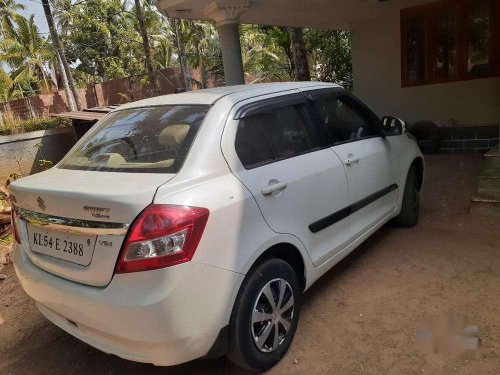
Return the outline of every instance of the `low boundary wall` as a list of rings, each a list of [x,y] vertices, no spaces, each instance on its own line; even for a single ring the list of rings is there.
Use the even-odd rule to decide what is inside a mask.
[[[46,160],[55,164],[60,161],[63,157],[75,143],[76,139],[73,128],[61,128],[31,132],[6,136],[0,136],[0,184],[4,185],[12,172],[21,176],[37,173],[46,169],[41,160]]]

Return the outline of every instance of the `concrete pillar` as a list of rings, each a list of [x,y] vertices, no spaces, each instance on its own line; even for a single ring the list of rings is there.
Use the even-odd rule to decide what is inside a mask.
[[[245,83],[239,31],[239,17],[250,5],[250,0],[218,0],[209,5],[204,12],[208,17],[215,21],[219,36],[221,45],[226,85],[236,85]]]
[[[226,85],[232,85],[245,84],[240,39],[238,23],[225,23],[227,24],[217,25],[217,30],[219,35],[222,52],[222,55]]]

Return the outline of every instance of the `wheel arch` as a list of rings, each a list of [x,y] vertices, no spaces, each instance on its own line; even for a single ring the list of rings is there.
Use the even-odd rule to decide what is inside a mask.
[[[300,283],[302,290],[304,290],[306,283],[306,275],[307,277],[306,265],[301,252],[297,247],[289,242],[280,242],[271,246],[261,254],[259,256],[253,263],[248,272],[249,275],[256,267],[265,261],[272,258],[278,258],[288,263],[294,270]]]
[[[262,245],[260,252],[256,252],[253,257],[249,259],[247,265],[240,272],[246,275],[241,282],[234,286],[233,296],[230,300],[225,318],[226,324],[219,333],[214,343],[204,358],[218,358],[226,353],[229,345],[229,325],[233,316],[235,307],[243,287],[249,276],[257,267],[268,259],[277,258],[282,260],[288,263],[296,273],[299,280],[299,284],[302,291],[308,287],[307,282],[308,273],[315,273],[308,267],[313,267],[306,250],[296,236],[286,235],[280,235]]]
[[[425,179],[425,161],[421,152],[418,149],[415,151],[407,154],[403,153],[401,161],[400,182],[400,193],[398,197],[397,208],[393,216],[397,216],[400,212],[402,206],[404,187],[405,187],[409,172],[412,166],[415,166],[420,190],[422,189]]]
[[[413,166],[415,166],[416,170],[416,174],[417,180],[419,184],[419,189],[422,189],[423,184],[424,180],[424,162],[422,157],[419,156],[415,158],[414,159],[411,164],[409,169]]]

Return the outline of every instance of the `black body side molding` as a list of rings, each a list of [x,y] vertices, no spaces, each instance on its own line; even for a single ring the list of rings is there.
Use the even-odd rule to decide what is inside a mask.
[[[357,202],[323,218],[309,225],[310,232],[316,233],[342,220],[350,215],[355,212],[367,206],[372,203],[381,198],[392,191],[398,189],[398,184],[393,184],[366,197]]]

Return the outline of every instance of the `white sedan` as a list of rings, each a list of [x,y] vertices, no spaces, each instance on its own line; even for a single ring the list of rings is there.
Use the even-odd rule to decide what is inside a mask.
[[[390,117],[382,119],[338,85],[309,82],[234,86],[159,97],[123,105],[100,120],[53,169],[15,181],[11,186],[15,243],[14,264],[22,285],[49,321],[98,349],[127,359],[159,365],[173,365],[199,358],[225,355],[244,368],[260,371],[269,369],[285,355],[297,330],[302,292],[390,219],[406,227],[417,223],[419,211],[419,193],[423,184],[424,159],[412,136],[405,132],[403,121]]]

